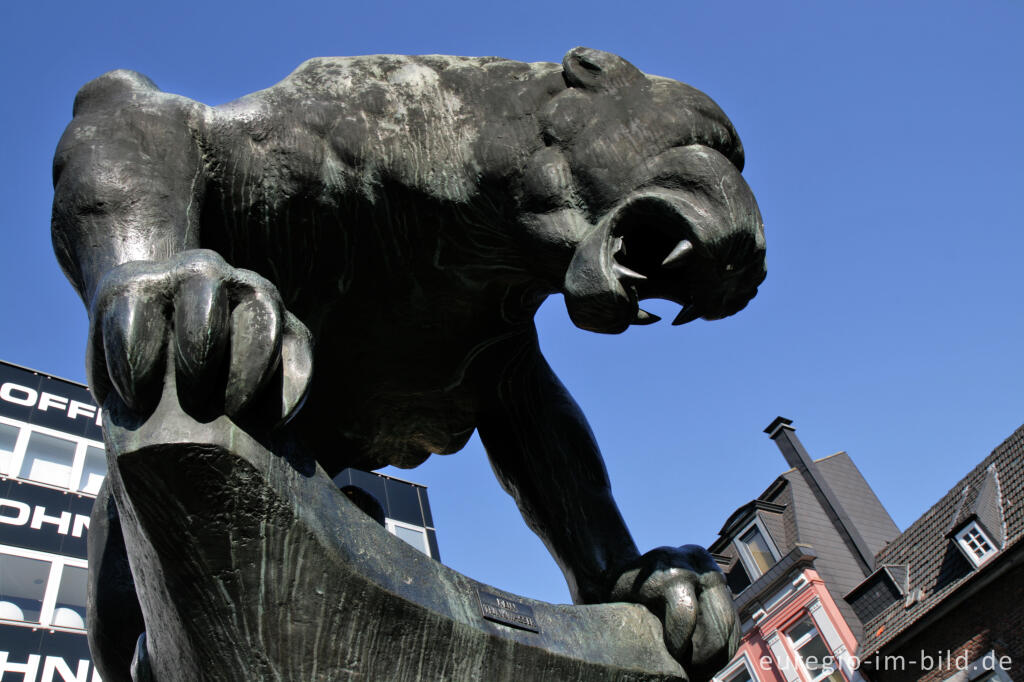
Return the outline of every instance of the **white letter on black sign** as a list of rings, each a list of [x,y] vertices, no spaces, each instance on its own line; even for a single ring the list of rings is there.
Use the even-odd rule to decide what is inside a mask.
[[[16,404],[24,406],[34,406],[38,395],[36,391],[30,388],[11,383],[4,383],[0,389],[0,399]],[[23,394],[22,396],[14,396],[11,391],[17,391]]]
[[[73,672],[63,658],[54,656],[47,656],[44,662],[42,678],[40,682],[54,682],[54,677],[55,673],[60,675],[61,679],[66,682],[88,682],[89,660],[79,660],[77,669],[77,673]]]
[[[8,524],[18,526],[24,525],[28,522],[31,511],[30,505],[14,500],[4,499],[0,499],[0,523]],[[4,515],[3,510],[4,507],[16,510],[18,515],[12,517]]]
[[[39,655],[33,654],[29,655],[26,663],[22,664],[13,663],[8,661],[8,651],[0,651],[0,678],[6,673],[19,673],[24,675],[24,679],[28,682],[34,682],[37,676],[40,659]]]
[[[76,514],[74,520],[72,532],[72,536],[77,538],[82,537],[83,533],[88,530],[89,526],[90,517],[84,515]]]
[[[81,415],[91,418],[95,417],[96,409],[94,406],[74,400],[71,400],[69,409],[68,410],[68,417],[74,419]]]
[[[43,392],[40,397],[38,405],[38,410],[45,411],[51,407],[56,407],[63,411],[68,407],[68,399],[63,397],[45,392]]]
[[[58,526],[58,534],[67,535],[70,529],[72,518],[72,514],[67,511],[61,512],[60,517],[45,515],[45,507],[36,505],[33,515],[30,527],[34,529],[41,529],[42,523],[48,523]]]

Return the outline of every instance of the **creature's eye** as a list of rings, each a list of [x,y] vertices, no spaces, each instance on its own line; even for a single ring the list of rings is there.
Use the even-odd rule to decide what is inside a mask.
[[[645,81],[644,75],[630,63],[618,56],[598,50],[581,47],[577,47],[569,51],[563,58],[563,70],[568,86],[600,92],[607,92]]]
[[[597,64],[581,55],[576,55],[576,60],[578,64],[588,71],[596,75],[602,72],[602,68]]]

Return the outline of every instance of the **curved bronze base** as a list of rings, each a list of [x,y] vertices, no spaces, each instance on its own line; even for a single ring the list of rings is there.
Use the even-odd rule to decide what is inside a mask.
[[[685,672],[665,651],[659,620],[642,606],[624,603],[582,606],[556,605],[520,597],[477,582],[421,554],[387,532],[352,504],[312,460],[272,452],[225,417],[199,424],[166,397],[159,409],[141,425],[116,409],[109,410],[105,424],[111,487],[117,506],[146,628],[145,646],[153,681],[162,682],[285,680],[684,680]]]

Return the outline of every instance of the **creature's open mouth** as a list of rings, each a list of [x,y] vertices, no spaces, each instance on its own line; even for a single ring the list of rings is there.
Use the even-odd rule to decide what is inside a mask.
[[[633,324],[650,324],[661,319],[639,307],[639,300],[658,298],[677,302],[683,307],[673,321],[674,326],[700,318],[717,319],[736,313],[752,298],[764,276],[763,251],[759,252],[755,233],[743,230],[724,229],[684,195],[671,192],[653,192],[634,197],[616,212],[609,232],[611,263],[616,278],[637,307]]]

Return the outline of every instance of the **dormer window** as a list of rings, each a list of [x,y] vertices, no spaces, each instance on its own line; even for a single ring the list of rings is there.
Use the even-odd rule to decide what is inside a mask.
[[[995,544],[976,521],[972,521],[961,530],[956,533],[954,537],[958,547],[975,567],[980,566],[996,554],[998,550]]]
[[[755,580],[769,570],[779,559],[779,554],[768,534],[756,518],[750,525],[737,535],[735,543],[745,570],[751,581]]]

